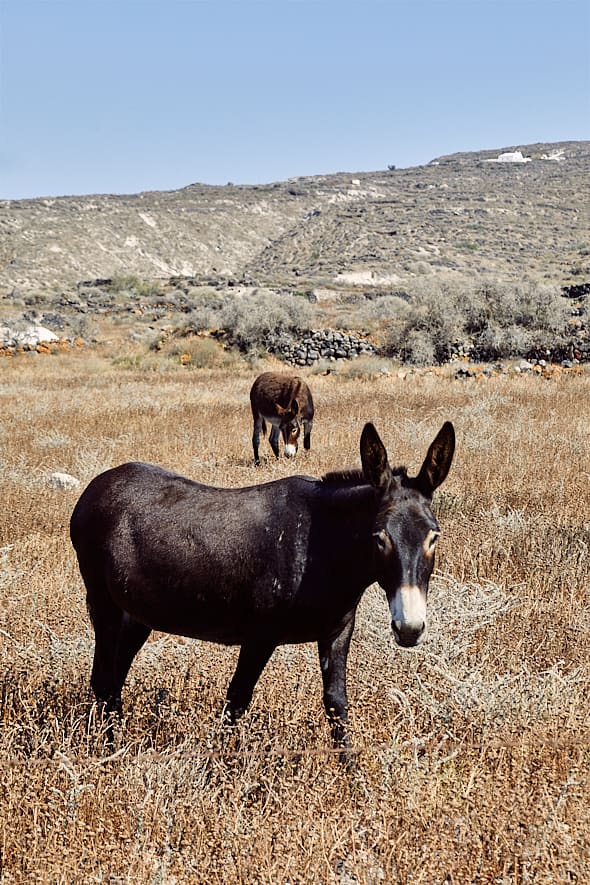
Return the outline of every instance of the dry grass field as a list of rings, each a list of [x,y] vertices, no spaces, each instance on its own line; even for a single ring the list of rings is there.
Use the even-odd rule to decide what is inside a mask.
[[[22,357],[0,363],[0,883],[327,883],[582,883],[590,881],[590,373],[552,378],[505,376],[458,381],[448,373],[365,377],[359,369],[307,376],[318,406],[311,453],[275,463],[265,441],[261,468],[253,469],[248,394],[256,369],[239,363],[214,369],[190,369],[164,361],[116,360],[105,349],[34,358]],[[238,650],[154,633],[131,668],[124,695],[125,716],[112,747],[95,715],[88,686],[93,644],[81,581],[68,536],[68,520],[79,491],[53,490],[46,481],[51,471],[67,471],[86,483],[101,470],[131,459],[158,463],[205,482],[236,487],[297,472],[315,474],[359,464],[358,440],[365,420],[374,421],[394,462],[418,470],[429,443],[445,419],[454,421],[458,439],[455,463],[434,504],[443,531],[429,600],[429,638],[418,650],[400,651],[390,635],[384,595],[377,586],[368,589],[359,611],[348,667],[353,739],[359,753],[357,770],[346,771],[331,750],[315,646],[279,648],[257,685],[251,710],[230,734],[219,716]]]

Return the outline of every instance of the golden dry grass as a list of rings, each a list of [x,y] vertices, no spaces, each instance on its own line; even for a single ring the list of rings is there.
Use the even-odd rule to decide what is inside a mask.
[[[308,377],[318,406],[311,453],[275,463],[266,442],[261,469],[251,468],[249,389],[255,370],[240,367],[194,370],[154,360],[114,366],[106,354],[85,353],[13,360],[0,365],[0,720],[0,882],[71,883],[462,883],[581,882],[590,881],[590,611],[588,553],[590,546],[590,375],[457,381],[443,374],[363,379],[358,373]],[[220,710],[238,650],[155,634],[133,664],[124,695],[126,715],[113,751],[93,717],[88,687],[93,641],[67,525],[77,494],[48,487],[48,473],[67,470],[85,483],[103,469],[130,459],[150,460],[215,485],[244,485],[297,471],[314,474],[359,463],[358,442],[364,421],[374,420],[394,461],[417,469],[432,437],[447,418],[455,423],[459,446],[449,478],[435,499],[443,534],[431,590],[429,639],[420,649],[405,653],[393,646],[383,594],[374,586],[363,599],[349,661],[349,688],[354,743],[360,750],[358,769],[348,774],[333,756],[321,704],[320,674],[313,645],[278,649],[258,684],[251,710],[231,735],[220,726]]]

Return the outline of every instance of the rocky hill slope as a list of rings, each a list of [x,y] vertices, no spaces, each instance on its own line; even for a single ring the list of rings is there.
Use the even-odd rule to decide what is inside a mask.
[[[228,279],[295,291],[313,289],[334,294],[362,288],[391,291],[420,276],[430,274],[464,277],[488,274],[504,280],[530,279],[567,284],[590,280],[590,141],[520,146],[441,157],[422,167],[308,177],[258,186],[210,186],[194,184],[173,192],[149,192],[126,196],[102,195],[0,202],[0,300],[33,290],[68,291],[84,280],[133,274],[147,281],[172,277]],[[493,162],[502,154],[519,150],[527,162]]]

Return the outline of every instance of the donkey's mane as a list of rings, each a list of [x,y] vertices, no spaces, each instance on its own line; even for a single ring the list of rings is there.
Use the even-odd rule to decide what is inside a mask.
[[[329,472],[323,475],[321,479],[322,483],[327,486],[344,486],[367,485],[368,481],[363,473],[362,469],[349,469],[347,470]],[[404,465],[392,468],[392,476],[403,479],[407,478],[407,469]]]
[[[331,486],[339,486],[366,485],[367,481],[361,469],[350,469],[348,470],[336,471],[325,473],[321,479],[323,484]]]
[[[400,477],[403,479],[408,477],[408,470],[405,465],[401,465],[396,467],[392,468],[392,473],[393,477]]]
[[[321,479],[323,484],[333,486],[338,485],[342,486],[361,485],[367,485],[368,481],[365,476],[362,469],[349,469],[347,470],[329,472],[323,475]],[[407,468],[403,466],[392,468],[392,476],[403,478],[407,478]]]

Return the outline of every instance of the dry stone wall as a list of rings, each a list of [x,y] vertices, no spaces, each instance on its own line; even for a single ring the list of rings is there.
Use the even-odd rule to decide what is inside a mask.
[[[309,366],[321,360],[332,361],[351,359],[361,356],[370,356],[376,354],[377,348],[367,340],[344,332],[327,329],[312,331],[306,334],[299,340],[294,340],[287,336],[271,336],[267,343],[267,350],[290,364],[300,366]]]

